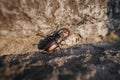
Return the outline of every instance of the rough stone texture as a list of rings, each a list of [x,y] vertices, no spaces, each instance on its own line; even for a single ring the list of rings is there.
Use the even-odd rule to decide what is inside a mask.
[[[106,22],[106,6],[105,8],[106,3],[105,0],[40,0],[36,1],[32,0],[19,0],[21,1],[13,0],[9,1],[5,0],[0,0],[0,16],[0,31],[0,54],[7,54],[0,57],[0,80],[120,80],[120,42],[115,42],[104,41],[92,44],[83,44],[84,43],[88,43],[98,41],[107,33]],[[37,44],[42,37],[48,33],[54,31],[56,26],[60,26],[66,27],[70,29],[72,33],[68,40],[62,43],[67,45],[62,48],[62,53],[60,53],[60,50],[57,50],[51,54],[46,54],[42,52],[36,51],[36,47],[32,44]],[[108,10],[108,30],[110,31],[112,30],[120,36],[119,25],[120,20],[119,19],[119,0],[109,0],[107,8]],[[18,53],[25,53],[23,54],[16,54]],[[78,45],[81,43],[83,45]],[[112,31],[112,35],[114,35],[113,33]]]
[[[108,30],[106,24],[107,26],[107,14],[106,16],[107,10],[107,0],[9,0],[11,1],[5,0],[0,0],[0,54],[4,54],[23,53],[28,52],[37,51],[37,50],[36,46],[33,46],[33,44],[37,44],[42,37],[43,36],[45,36],[55,30],[56,30],[57,27],[65,27],[69,28],[71,32],[71,37],[70,35],[69,39],[64,43],[67,44],[67,47],[77,44],[89,43],[94,42],[101,41],[101,38],[105,36],[107,34]],[[39,34],[40,36],[37,35]]]
[[[100,42],[95,44],[91,44],[77,45],[66,49],[62,49],[63,54],[62,52],[61,54],[59,50],[54,52],[53,54],[44,54],[40,52],[36,52],[28,53],[24,54],[6,55],[0,57],[0,80],[120,80],[120,43],[118,42]]]
[[[108,18],[109,22],[108,26],[110,30],[119,30],[120,32],[120,0],[108,0],[108,5],[107,10],[108,16],[109,20]]]

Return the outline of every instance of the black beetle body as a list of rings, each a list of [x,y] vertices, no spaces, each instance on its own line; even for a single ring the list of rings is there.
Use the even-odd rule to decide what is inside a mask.
[[[53,51],[58,47],[60,46],[58,45],[70,35],[70,31],[66,28],[61,28],[60,30],[56,31],[51,35],[49,35],[39,42],[38,46],[38,50],[39,49],[49,52]],[[65,35],[65,33],[66,33],[66,34]]]

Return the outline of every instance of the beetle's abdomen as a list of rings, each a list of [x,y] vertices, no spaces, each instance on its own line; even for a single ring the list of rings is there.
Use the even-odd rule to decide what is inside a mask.
[[[52,38],[48,37],[47,36],[44,40],[40,40],[39,44],[38,45],[38,49],[44,50],[46,45],[52,40],[54,40]]]
[[[47,45],[46,43],[45,50],[45,51],[49,51],[47,52],[54,51],[58,46],[58,44],[54,41],[56,40],[51,40]]]

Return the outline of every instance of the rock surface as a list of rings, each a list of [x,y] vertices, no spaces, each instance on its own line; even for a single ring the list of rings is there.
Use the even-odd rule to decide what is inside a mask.
[[[67,42],[65,43],[69,46],[67,47],[77,44],[89,43],[94,42],[101,41],[101,37],[103,37],[107,34],[108,30],[106,24],[107,26],[107,14],[106,16],[107,10],[107,0],[60,0],[10,0],[12,1],[4,0],[0,0],[0,54],[4,54],[23,53],[35,51],[37,51],[36,47],[34,46],[33,45],[33,44],[37,44],[39,41],[39,40],[43,38],[42,36],[45,36],[50,33],[54,31],[58,26],[58,28],[65,27],[71,30],[71,35]],[[39,37],[38,35],[39,33]]]
[[[62,49],[62,53],[61,54],[59,50],[51,54],[47,54],[40,52],[36,52],[28,53],[24,54],[6,55],[0,57],[0,80],[120,80],[120,43],[118,42],[100,42],[95,44],[90,44],[80,45],[74,46],[66,49]]]
[[[107,4],[107,0],[30,0],[13,0],[9,1],[5,0],[0,0],[0,56],[0,80],[120,80],[120,41],[100,41],[108,32],[113,31],[108,37],[113,40],[116,38],[116,33],[120,37],[119,21],[120,23],[119,16],[119,0],[108,0],[108,6]],[[51,54],[47,54],[43,52],[37,50],[36,45],[43,37],[42,37],[55,30],[57,26],[59,27],[65,27],[71,29],[71,36],[63,43],[62,52],[58,49]],[[108,16],[108,23],[107,23],[107,14]]]
[[[120,2],[119,0],[114,0],[116,1],[112,0],[108,0],[108,5],[107,10],[108,16],[109,20],[108,18],[109,22],[108,26],[110,30],[120,30],[120,4],[119,6]]]

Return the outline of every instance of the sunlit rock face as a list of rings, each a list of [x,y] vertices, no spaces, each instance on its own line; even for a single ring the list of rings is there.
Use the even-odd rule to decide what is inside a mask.
[[[11,1],[5,0],[0,0],[0,53],[3,54],[21,53],[28,52],[36,51],[37,49],[38,48],[34,45],[32,44],[37,44],[42,37],[40,36],[45,36],[58,28],[64,27],[68,28],[71,32],[71,36],[65,42],[66,45],[67,43],[67,47],[72,46],[78,44],[88,43],[100,41],[102,37],[103,37],[107,34],[108,30],[106,24],[107,26],[107,14],[106,16],[107,10],[107,0],[9,0]]]

